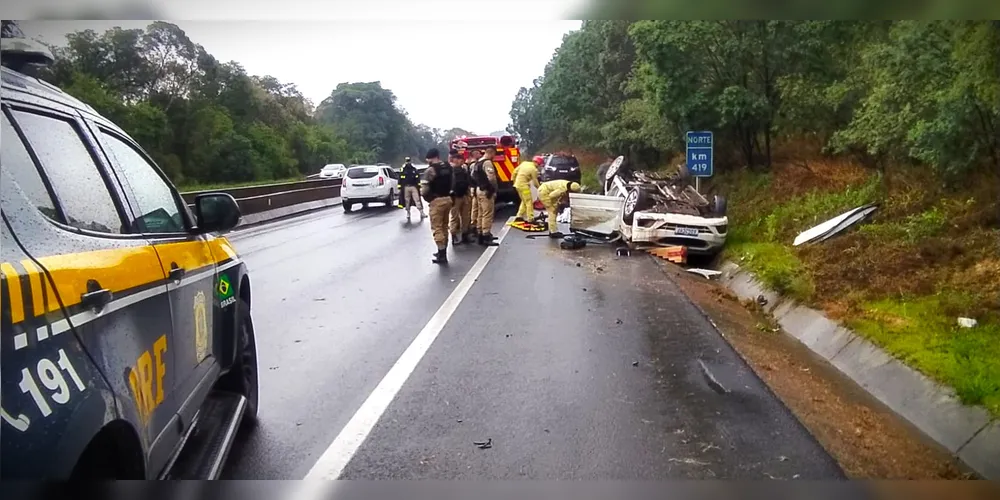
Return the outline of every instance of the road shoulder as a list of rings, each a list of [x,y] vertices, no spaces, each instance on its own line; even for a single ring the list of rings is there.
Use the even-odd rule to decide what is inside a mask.
[[[852,479],[958,479],[971,477],[971,473],[945,450],[863,390],[827,362],[789,335],[785,334],[765,315],[747,308],[719,284],[685,271],[681,267],[655,259],[667,277],[676,283],[688,296],[715,324],[732,346],[838,462]]]

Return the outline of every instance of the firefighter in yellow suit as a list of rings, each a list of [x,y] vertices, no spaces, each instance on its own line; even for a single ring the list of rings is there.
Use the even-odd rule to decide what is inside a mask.
[[[562,233],[558,232],[557,215],[558,207],[561,200],[571,192],[580,192],[581,186],[575,182],[564,180],[553,180],[542,183],[538,189],[538,195],[540,200],[544,206],[546,211],[550,237],[555,238],[562,237]]]
[[[533,201],[531,191],[531,186],[539,188],[538,169],[534,159],[531,161],[525,161],[521,163],[514,169],[513,176],[514,180],[513,185],[520,199],[520,207],[515,220],[525,222],[533,222],[534,218],[534,213]]]

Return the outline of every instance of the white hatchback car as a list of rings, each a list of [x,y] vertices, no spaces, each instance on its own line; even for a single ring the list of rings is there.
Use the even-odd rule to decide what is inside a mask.
[[[323,167],[319,173],[319,178],[324,179],[342,179],[347,169],[344,164],[328,164]]]
[[[389,166],[367,165],[347,168],[341,188],[341,195],[344,211],[350,213],[354,204],[361,203],[364,209],[371,202],[383,203],[387,209],[397,204],[398,182],[398,174]]]

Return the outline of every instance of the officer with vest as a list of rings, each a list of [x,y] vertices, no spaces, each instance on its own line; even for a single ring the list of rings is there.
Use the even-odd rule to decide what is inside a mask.
[[[478,216],[477,227],[479,231],[479,244],[485,246],[498,246],[492,233],[492,226],[494,221],[495,199],[498,188],[497,176],[493,160],[496,153],[496,147],[489,147],[483,150],[483,157],[476,162],[473,166],[472,176],[477,186],[477,206]]]
[[[513,173],[514,180],[513,185],[520,199],[520,207],[515,220],[525,222],[534,222],[534,209],[531,188],[533,185],[536,189],[539,187],[538,170],[537,165],[540,165],[541,156],[536,156],[530,161],[525,161],[519,164]]]
[[[453,203],[452,198],[454,183],[453,167],[449,164],[441,161],[439,152],[435,147],[427,152],[425,158],[429,165],[421,182],[421,195],[429,204],[429,213],[431,229],[437,250],[432,262],[438,264],[447,264],[448,231],[449,219]]]
[[[470,206],[471,204],[470,217],[471,220],[469,229],[470,237],[479,235],[478,226],[479,228],[478,194],[478,190],[475,177],[472,174],[476,163],[481,158],[482,152],[479,150],[471,150],[469,154],[469,158],[466,164],[468,170],[470,174]]]
[[[538,196],[545,208],[548,218],[549,236],[553,238],[562,237],[562,233],[558,232],[557,215],[558,207],[561,201],[571,192],[580,192],[581,186],[575,182],[564,180],[554,180],[542,183],[538,190]]]
[[[421,220],[426,217],[420,197],[419,188],[420,181],[418,172],[415,166],[410,162],[410,157],[406,157],[404,165],[401,170],[399,182],[401,187],[400,191],[402,196],[400,204],[406,211],[406,218],[409,222],[411,215],[411,207],[415,205],[419,211]]]
[[[470,174],[468,168],[463,162],[463,156],[456,150],[450,150],[449,155],[449,161],[454,171],[454,180],[452,196],[453,202],[451,213],[450,229],[452,237],[452,244],[457,245],[461,243],[471,243],[472,239],[469,232],[472,200],[470,196]]]

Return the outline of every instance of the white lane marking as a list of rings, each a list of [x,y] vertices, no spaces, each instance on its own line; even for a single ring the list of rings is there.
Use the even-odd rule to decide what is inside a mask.
[[[28,343],[28,338],[27,333],[20,333],[14,336],[14,349],[17,350],[27,347]]]
[[[457,286],[407,348],[327,449],[323,453],[304,478],[308,480],[323,479],[338,479],[340,475],[426,353],[499,247],[488,247]],[[511,227],[506,223],[498,238],[498,242],[502,242]]]

